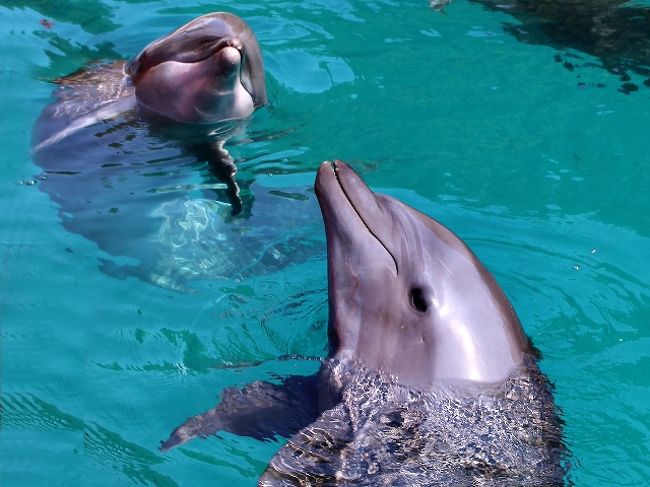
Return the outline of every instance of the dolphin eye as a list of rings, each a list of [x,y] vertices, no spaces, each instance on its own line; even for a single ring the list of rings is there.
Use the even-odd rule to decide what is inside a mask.
[[[423,289],[419,287],[412,287],[410,291],[410,297],[412,306],[418,311],[423,313],[427,311],[429,304],[425,297],[425,294]]]

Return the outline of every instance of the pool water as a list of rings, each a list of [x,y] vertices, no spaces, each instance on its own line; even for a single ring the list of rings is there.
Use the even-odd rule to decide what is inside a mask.
[[[394,196],[440,220],[463,238],[494,274],[513,303],[529,336],[543,354],[541,367],[555,384],[571,455],[570,479],[577,485],[642,485],[650,475],[650,162],[650,89],[643,84],[650,60],[639,59],[623,76],[600,52],[541,36],[531,43],[512,33],[528,21],[481,2],[455,1],[439,14],[425,0],[357,2],[327,0],[229,3],[120,1],[50,2],[0,0],[0,5],[3,174],[0,178],[0,484],[5,485],[253,485],[282,441],[264,442],[225,433],[161,454],[157,445],[186,418],[214,407],[223,388],[287,374],[314,372],[326,350],[327,295],[324,232],[312,185],[319,162],[335,157],[348,161],[374,189]],[[119,128],[106,139],[89,138],[79,155],[98,164],[97,177],[52,187],[30,155],[32,127],[44,106],[51,102],[52,79],[73,72],[92,60],[129,58],[155,38],[210,10],[228,10],[244,18],[256,33],[263,50],[270,101],[229,144],[248,209],[244,218],[232,219],[202,166],[171,144],[156,140],[141,127]],[[639,89],[620,90],[626,81]]]

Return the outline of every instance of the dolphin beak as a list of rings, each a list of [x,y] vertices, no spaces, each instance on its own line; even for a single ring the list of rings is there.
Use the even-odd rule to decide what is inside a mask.
[[[214,52],[216,52],[227,47],[231,47],[236,49],[243,55],[245,49],[243,44],[241,40],[235,37],[230,37],[226,38],[223,38],[219,40],[215,46]]]
[[[336,233],[347,233],[351,235],[359,235],[359,228],[364,229],[381,244],[391,258],[394,266],[396,276],[398,272],[398,265],[394,255],[384,242],[389,241],[391,233],[390,222],[372,191],[354,171],[350,166],[339,160],[323,162],[318,171],[315,184],[315,190],[323,214],[328,240]]]

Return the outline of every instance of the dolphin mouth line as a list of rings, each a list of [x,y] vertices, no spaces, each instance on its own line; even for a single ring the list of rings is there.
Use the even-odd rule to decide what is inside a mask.
[[[224,49],[230,47],[236,49],[240,53],[242,60],[242,65],[245,51],[242,41],[235,37],[225,37],[221,38],[216,38],[202,43],[206,51],[205,55],[198,55],[185,61],[178,61],[190,64],[201,62],[213,56]]]
[[[208,59],[227,47],[231,47],[239,51],[241,57],[240,74],[243,67],[246,53],[243,41],[236,37],[213,37],[200,42],[200,48],[199,52],[180,57],[176,56],[164,57],[143,70],[146,71],[166,62],[175,62],[185,64],[194,64],[202,62]],[[139,72],[142,62],[141,57],[146,54],[146,49],[142,53],[123,65],[123,73],[137,78],[143,74]]]
[[[346,190],[339,176],[338,170],[337,166],[336,161],[332,161],[330,164],[338,184],[341,189],[343,194],[351,207],[364,225],[368,231],[379,243],[385,250],[391,258],[394,264],[397,276],[399,273],[399,268],[396,259],[392,253],[383,242],[370,227],[364,219],[358,210],[355,206],[352,200]]]

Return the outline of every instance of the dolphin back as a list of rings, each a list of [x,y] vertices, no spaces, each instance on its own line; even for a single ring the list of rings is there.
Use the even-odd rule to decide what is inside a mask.
[[[54,143],[84,128],[103,120],[112,119],[134,108],[135,104],[134,92],[124,73],[124,61],[118,61],[110,63],[94,62],[76,72],[53,80],[57,87],[53,94],[55,101],[44,108],[34,127],[33,134],[33,146],[35,151]]]

